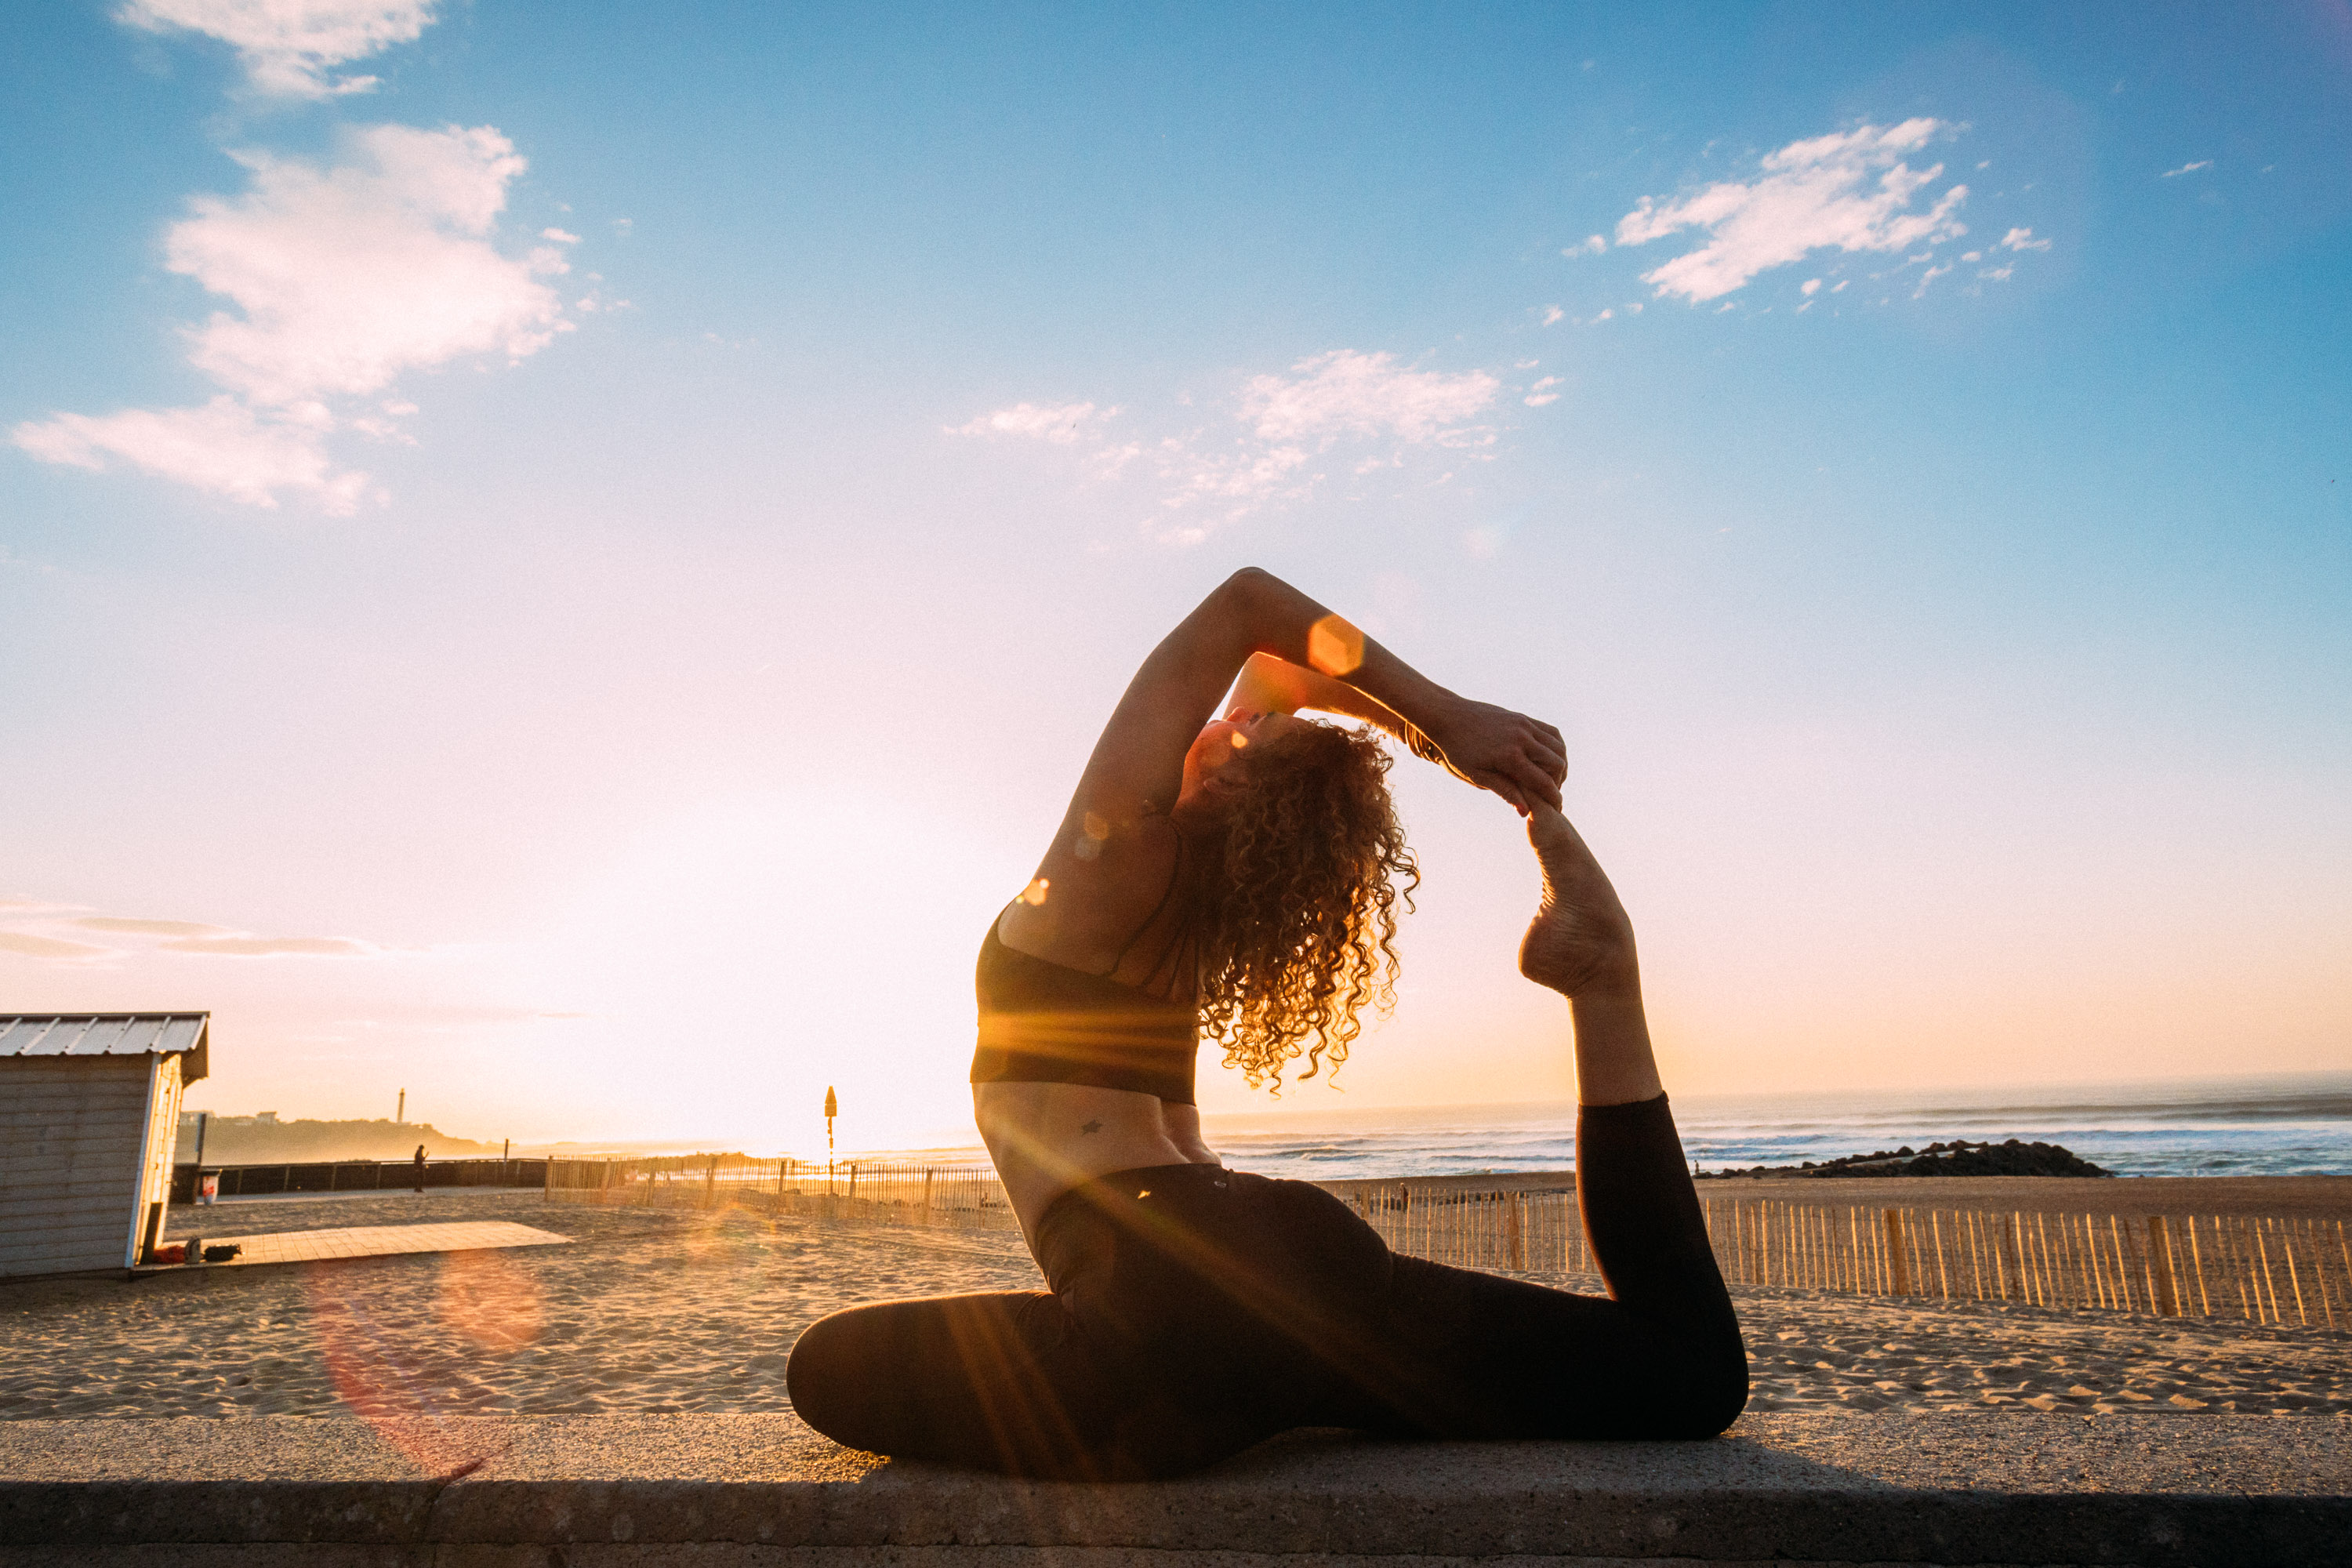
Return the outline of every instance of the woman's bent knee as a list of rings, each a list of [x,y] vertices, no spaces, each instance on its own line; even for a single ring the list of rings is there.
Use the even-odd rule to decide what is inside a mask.
[[[868,1309],[856,1308],[829,1315],[803,1332],[791,1350],[786,1367],[787,1392],[795,1411],[811,1428],[852,1447],[866,1447],[856,1439],[862,1390],[870,1403],[874,1367],[856,1319]]]
[[[1711,1438],[1727,1429],[1744,1410],[1751,1389],[1745,1346],[1735,1339],[1732,1344],[1707,1356],[1702,1365],[1694,1368],[1677,1394],[1674,1436],[1689,1438]]]

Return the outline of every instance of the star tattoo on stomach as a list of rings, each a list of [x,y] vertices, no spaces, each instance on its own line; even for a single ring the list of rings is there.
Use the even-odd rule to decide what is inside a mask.
[[[1079,1130],[1081,1133],[1089,1135],[1098,1131],[1103,1124],[1097,1120],[1091,1120],[1082,1125]]]

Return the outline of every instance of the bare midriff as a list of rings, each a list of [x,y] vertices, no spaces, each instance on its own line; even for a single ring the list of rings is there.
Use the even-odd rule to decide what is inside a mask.
[[[1119,1171],[1181,1163],[1220,1163],[1202,1140],[1197,1108],[1139,1091],[1051,1082],[1012,1081],[974,1084],[973,1098],[977,1124],[1025,1236],[1034,1239],[1037,1222],[1056,1197],[1088,1180]]]

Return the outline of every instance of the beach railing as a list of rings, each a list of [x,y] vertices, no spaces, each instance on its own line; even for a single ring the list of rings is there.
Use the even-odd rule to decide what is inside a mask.
[[[1884,1207],[1709,1196],[1701,1203],[1717,1260],[1729,1283],[1920,1300],[2004,1302],[2352,1330],[2352,1239],[2342,1222],[2307,1217],[2103,1215],[1908,1206]],[[893,1161],[812,1162],[724,1154],[547,1163],[548,1201],[695,1209],[737,1208],[859,1223],[1014,1229],[1018,1222],[989,1166]],[[1399,1183],[1392,1186],[1349,1184],[1332,1189],[1399,1253],[1465,1268],[1580,1278],[1596,1286],[1598,1274],[1572,1191],[1440,1189]]]
[[[772,1215],[803,1215],[836,1220],[973,1228],[1017,1228],[1017,1221],[992,1168],[978,1165],[865,1161],[816,1162],[730,1154],[691,1155],[555,1163],[551,1166],[547,1194],[551,1202],[702,1209],[739,1207]]]
[[[2352,1328],[2352,1239],[2342,1221],[2306,1217],[2154,1215],[2137,1215],[1814,1205],[1762,1200],[1709,1200],[1705,1205],[1716,1252],[1730,1281],[1886,1296],[2023,1302],[2038,1306],[2240,1320],[2272,1324]]]
[[[216,1195],[223,1198],[412,1189],[417,1183],[416,1166],[411,1158],[389,1161],[289,1162],[240,1164],[180,1163],[174,1165],[170,1202],[178,1206],[194,1203],[201,1171],[211,1171],[218,1177]],[[424,1184],[429,1187],[538,1187],[543,1184],[546,1159],[445,1158],[426,1162]]]
[[[1540,1273],[1594,1274],[1598,1271],[1587,1247],[1573,1193],[1555,1191],[1463,1191],[1416,1187],[1402,1183],[1393,1187],[1344,1190],[1339,1194],[1398,1253],[1464,1268]]]
[[[2012,1301],[2040,1306],[2352,1329],[2352,1239],[2342,1222],[2305,1217],[2103,1215],[1804,1204],[1777,1200],[1706,1199],[1701,1205],[1718,1264],[1730,1283],[1946,1300]],[[1597,1276],[1572,1193],[1419,1189],[1402,1184],[1349,1194],[1348,1201],[1400,1252],[1464,1268]]]

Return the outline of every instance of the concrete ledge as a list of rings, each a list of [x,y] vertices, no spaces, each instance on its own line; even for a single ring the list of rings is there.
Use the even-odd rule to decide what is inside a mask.
[[[284,1418],[0,1422],[0,1563],[279,1564],[519,1568],[772,1563],[782,1568],[1251,1568],[1252,1564],[1612,1561],[2158,1564],[2339,1561],[2352,1534],[2352,1423],[2326,1417],[1833,1415],[1756,1415],[1710,1444],[1381,1444],[1338,1434],[1290,1434],[1203,1476],[1178,1482],[1099,1487],[1021,1482],[848,1454],[786,1415],[472,1417],[422,1424]]]

